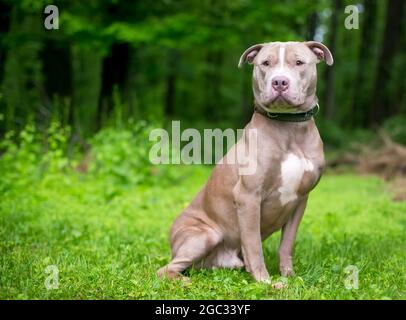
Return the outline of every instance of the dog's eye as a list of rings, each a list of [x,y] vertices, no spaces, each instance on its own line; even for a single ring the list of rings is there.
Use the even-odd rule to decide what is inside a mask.
[[[300,60],[297,60],[296,63],[297,66],[300,66],[304,64],[304,62]]]
[[[267,61],[262,62],[262,65],[265,66],[269,66],[270,62],[269,64],[269,61],[265,60]]]

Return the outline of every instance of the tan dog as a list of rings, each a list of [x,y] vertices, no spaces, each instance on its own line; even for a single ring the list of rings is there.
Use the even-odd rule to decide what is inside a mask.
[[[324,167],[323,145],[312,116],[317,105],[316,88],[317,75],[316,64],[324,59],[328,65],[333,65],[333,58],[328,48],[317,42],[276,42],[260,44],[248,48],[241,57],[239,67],[245,62],[253,64],[253,87],[256,111],[243,132],[253,129],[257,132],[256,169],[253,174],[240,175],[237,164],[224,163],[216,165],[208,181],[192,202],[172,224],[170,239],[172,251],[172,261],[158,271],[158,276],[181,277],[180,273],[190,266],[213,268],[221,267],[228,268],[245,267],[257,281],[269,282],[269,276],[264,260],[261,242],[274,232],[282,228],[282,233],[279,254],[279,268],[283,276],[293,275],[292,253],[298,227],[305,209],[309,192],[315,187],[319,180]],[[249,145],[254,143],[250,135],[245,134],[228,153],[235,153],[239,144]]]

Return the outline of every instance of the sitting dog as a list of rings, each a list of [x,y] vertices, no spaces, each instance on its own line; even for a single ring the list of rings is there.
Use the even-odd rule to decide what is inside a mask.
[[[282,229],[279,253],[279,268],[282,276],[294,275],[292,257],[294,244],[298,227],[304,213],[309,193],[319,181],[325,164],[322,141],[312,116],[318,111],[318,100],[316,94],[317,71],[316,64],[323,60],[329,65],[333,64],[332,54],[326,46],[319,42],[309,41],[307,42],[273,42],[254,45],[246,50],[240,58],[239,67],[246,62],[253,65],[254,112],[251,120],[244,129],[244,133],[252,129],[256,131],[256,171],[251,174],[239,174],[238,164],[231,163],[218,163],[207,182],[191,203],[173,223],[170,234],[172,260],[158,271],[158,275],[173,278],[182,277],[181,272],[192,265],[199,268],[239,268],[244,266],[257,281],[269,283],[269,276],[263,257],[262,241],[278,230]],[[227,153],[234,153],[240,144],[250,145],[254,142],[251,135],[243,134],[242,138]]]

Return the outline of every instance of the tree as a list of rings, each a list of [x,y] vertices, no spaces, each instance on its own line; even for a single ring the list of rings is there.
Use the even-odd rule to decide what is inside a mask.
[[[361,45],[360,45],[357,63],[357,71],[354,86],[355,86],[352,107],[352,125],[356,126],[361,124],[365,126],[369,109],[370,101],[370,95],[367,94],[367,86],[371,75],[370,68],[372,60],[374,57],[374,52],[376,31],[377,9],[377,0],[364,0],[363,5],[364,6],[363,21],[361,27]]]
[[[333,117],[334,103],[335,96],[334,77],[334,67],[326,68],[325,77],[326,81],[325,92],[325,115],[326,119],[330,119]],[[337,33],[338,25],[338,18],[340,11],[341,13],[342,1],[340,0],[332,0],[332,9],[331,22],[328,42],[327,44],[332,52],[336,52]]]
[[[396,109],[396,102],[388,93],[388,87],[390,82],[393,78],[393,66],[394,58],[400,47],[401,32],[402,28],[405,0],[392,0],[387,2],[385,25],[383,36],[383,42],[377,66],[376,79],[375,77],[372,103],[372,107],[370,110],[369,118],[372,123],[379,124],[386,118],[393,114]]]

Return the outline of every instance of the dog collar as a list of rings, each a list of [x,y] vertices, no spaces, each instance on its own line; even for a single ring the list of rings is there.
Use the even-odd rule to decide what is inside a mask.
[[[271,119],[280,121],[291,122],[302,122],[307,121],[319,112],[319,104],[317,103],[313,108],[305,112],[295,113],[285,113],[269,112],[265,110],[259,108],[255,106],[255,111]]]

